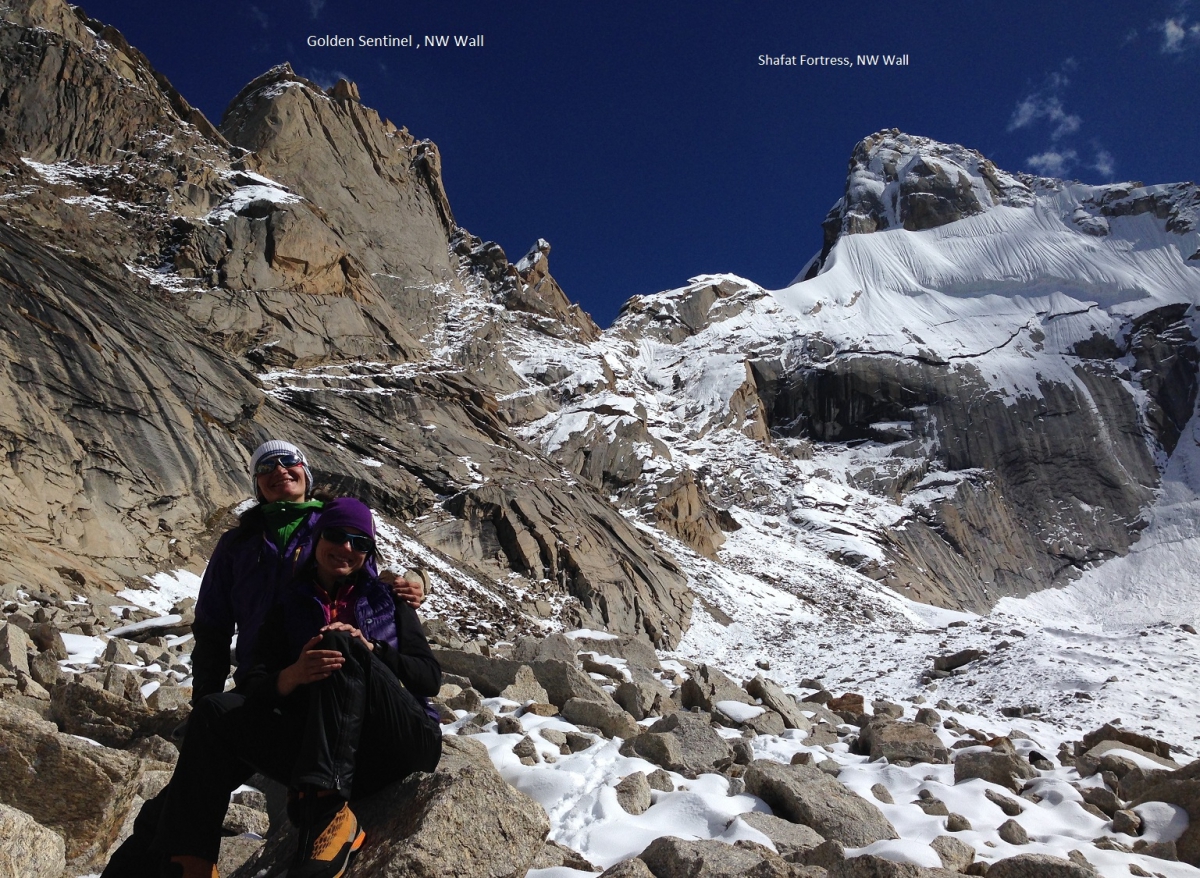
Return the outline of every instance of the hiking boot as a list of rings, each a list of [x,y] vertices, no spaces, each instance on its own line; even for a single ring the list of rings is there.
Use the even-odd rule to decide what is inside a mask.
[[[219,878],[219,874],[215,863],[190,855],[172,856],[164,865],[161,873],[164,878]]]
[[[353,854],[359,850],[365,841],[365,833],[360,829],[358,821],[346,802],[336,795],[317,796],[301,793],[295,802],[289,802],[289,811],[300,817],[298,822],[299,836],[296,857],[287,874],[287,878],[342,878]]]

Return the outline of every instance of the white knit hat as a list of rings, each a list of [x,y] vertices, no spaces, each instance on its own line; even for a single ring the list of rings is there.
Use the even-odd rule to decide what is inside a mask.
[[[263,498],[259,491],[255,469],[262,460],[274,456],[288,454],[294,455],[300,460],[306,479],[306,497],[311,493],[313,485],[312,474],[305,455],[297,446],[284,440],[272,439],[261,444],[253,453],[250,465],[250,471],[255,495],[261,502]]]

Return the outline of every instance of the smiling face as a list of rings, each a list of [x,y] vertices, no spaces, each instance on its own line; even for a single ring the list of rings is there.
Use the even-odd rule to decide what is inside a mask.
[[[327,589],[335,582],[353,574],[364,566],[367,556],[366,552],[353,550],[348,541],[336,543],[322,536],[315,545],[314,556],[316,562],[318,579]],[[357,535],[358,531],[346,531],[352,535]]]
[[[305,499],[307,484],[303,464],[297,464],[287,468],[277,464],[268,474],[255,476],[259,492],[266,503],[281,501],[301,502]]]

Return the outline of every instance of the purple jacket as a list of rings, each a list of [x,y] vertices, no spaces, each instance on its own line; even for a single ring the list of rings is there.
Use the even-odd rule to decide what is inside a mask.
[[[425,699],[437,694],[441,685],[441,670],[424,635],[416,612],[404,601],[395,601],[390,590],[373,572],[363,571],[359,576],[353,607],[355,615],[354,624],[375,647],[374,654],[413,696],[417,697],[433,720],[440,719]],[[256,643],[254,669],[249,671],[243,689],[250,697],[277,701],[277,674],[296,660],[303,645],[324,627],[325,615],[314,588],[311,570],[305,570],[293,584],[281,591],[275,604],[267,615]]]
[[[368,640],[383,642],[395,650],[400,648],[396,616],[396,604],[389,588],[374,576],[361,576],[355,588],[353,605],[354,623]],[[325,613],[310,576],[301,575],[295,584],[280,593],[279,600],[282,606],[288,651],[289,663],[298,657],[302,646],[325,625]]]
[[[229,649],[236,628],[237,633],[235,683],[241,682],[253,663],[254,647],[259,630],[280,589],[291,581],[308,560],[315,537],[311,526],[319,510],[313,510],[296,529],[282,553],[266,535],[261,512],[253,508],[243,516],[241,524],[223,535],[212,555],[200,588],[193,627],[195,645],[192,656],[193,676],[193,704],[203,697],[223,690],[230,665]]]

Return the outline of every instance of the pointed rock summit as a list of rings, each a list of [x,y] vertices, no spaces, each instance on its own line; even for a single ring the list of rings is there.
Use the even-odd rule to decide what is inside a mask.
[[[255,79],[238,94],[224,114],[220,130],[230,142],[250,152],[245,164],[321,207],[327,225],[349,247],[386,292],[401,293],[405,286],[444,283],[453,276],[448,243],[456,226],[442,182],[440,154],[433,142],[419,141],[359,102],[357,86],[342,79],[328,92],[283,64]]]
[[[599,338],[600,330],[591,317],[576,304],[571,303],[557,282],[550,273],[549,265],[550,243],[540,238],[515,265],[520,281],[506,298],[505,303],[510,309],[526,311],[554,319],[570,330],[579,341],[590,342]]]

